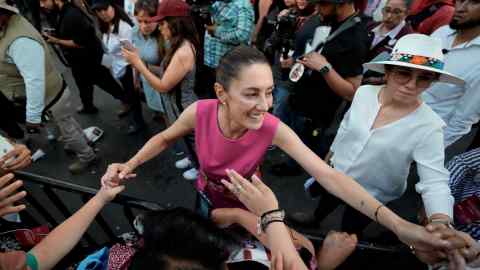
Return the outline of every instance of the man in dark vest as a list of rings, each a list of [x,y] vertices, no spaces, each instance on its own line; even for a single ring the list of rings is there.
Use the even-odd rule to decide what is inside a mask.
[[[55,104],[64,104],[59,100],[67,97],[68,90],[61,75],[55,68],[48,48],[40,33],[24,18],[18,14],[18,10],[4,0],[0,0],[0,79],[1,83],[0,91],[4,99],[0,99],[2,101],[26,100],[25,118],[27,133],[39,133],[45,113],[49,109]],[[67,114],[62,109],[62,113],[55,114],[54,118],[58,125],[64,139],[65,149],[75,152],[79,160],[68,167],[72,173],[79,173],[84,171],[95,162],[96,158],[94,151],[88,144],[80,126],[71,115]],[[2,115],[12,115],[14,111],[4,111],[8,106],[1,106]],[[57,105],[55,112],[59,109]]]

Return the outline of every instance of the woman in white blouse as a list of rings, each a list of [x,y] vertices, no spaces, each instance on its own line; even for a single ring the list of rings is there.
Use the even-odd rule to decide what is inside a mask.
[[[388,61],[365,63],[366,68],[385,74],[386,84],[378,86],[364,85],[357,90],[349,110],[343,120],[327,157],[335,168],[357,180],[370,194],[383,203],[387,203],[400,197],[406,190],[410,165],[415,162],[420,181],[415,186],[417,192],[421,194],[430,222],[450,223],[453,216],[453,201],[448,184],[449,174],[444,165],[443,128],[446,124],[420,98],[420,94],[434,82],[439,81],[462,84],[463,80],[443,71],[443,56],[440,41],[427,36],[418,34],[411,34],[403,37],[398,41],[392,52]],[[370,222],[354,209],[347,207],[342,224],[343,230],[353,233],[361,233]],[[316,219],[322,219],[342,203],[335,196],[325,193],[315,213]]]
[[[115,4],[112,0],[93,0],[92,8],[99,20],[100,31],[103,33],[102,38],[105,49],[104,61],[111,65],[111,70],[114,78],[120,81],[127,96],[128,102],[123,110],[118,112],[119,117],[125,116],[131,111],[130,115],[131,121],[127,131],[129,135],[137,132],[145,127],[145,123],[142,114],[140,97],[134,88],[134,84],[133,71],[131,66],[123,57],[121,53],[122,46],[132,50],[132,36],[134,24],[131,19],[123,9]]]

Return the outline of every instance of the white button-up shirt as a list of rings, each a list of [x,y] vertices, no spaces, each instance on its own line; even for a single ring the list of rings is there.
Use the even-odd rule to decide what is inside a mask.
[[[396,41],[396,37],[405,25],[406,23],[404,20],[401,22],[395,27],[387,33],[383,34],[381,32],[381,28],[384,24],[381,24],[376,27],[372,30],[372,33],[374,33],[374,38],[372,42],[371,47],[372,48],[374,47],[388,36],[391,40],[392,41],[388,43],[392,47],[395,45]]]
[[[436,83],[423,93],[422,98],[445,122],[447,126],[444,132],[445,148],[466,134],[470,132],[471,126],[480,120],[480,35],[469,42],[452,47],[456,34],[449,26],[443,26],[436,31],[431,35],[438,38],[442,41],[443,47],[449,51],[445,56],[445,65],[444,70],[463,78],[466,82],[465,86],[460,86],[443,83]]]
[[[381,202],[386,203],[398,198],[405,192],[407,185],[407,179],[412,162],[416,162],[420,180],[415,187],[417,192],[421,194],[428,217],[438,212],[453,217],[453,205],[454,201],[448,185],[449,173],[444,166],[443,128],[445,123],[424,103],[413,112],[400,119],[378,128],[371,129],[380,109],[378,95],[383,86],[364,85],[357,90],[350,109],[342,120],[339,130],[331,147],[332,155],[332,165],[338,170],[352,177],[360,184],[373,196]]]

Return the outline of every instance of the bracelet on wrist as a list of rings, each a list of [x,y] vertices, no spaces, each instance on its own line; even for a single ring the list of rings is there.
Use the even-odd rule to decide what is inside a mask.
[[[380,205],[376,208],[376,209],[374,213],[375,220],[378,224],[379,223],[378,219],[378,215],[379,211],[382,207],[386,207],[382,204]]]
[[[429,223],[433,223],[442,224],[446,225],[448,228],[453,228],[453,224],[452,224],[451,220],[442,218],[433,218],[429,220]]]
[[[283,222],[285,217],[285,211],[280,209],[275,209],[277,210],[273,210],[266,212],[258,219],[257,224],[257,234],[265,233],[266,229],[268,225],[274,222]]]

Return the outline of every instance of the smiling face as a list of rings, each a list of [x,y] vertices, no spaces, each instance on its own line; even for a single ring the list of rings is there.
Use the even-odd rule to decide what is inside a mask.
[[[241,68],[237,78],[232,79],[227,89],[218,83],[215,84],[215,89],[218,97],[228,112],[229,118],[235,125],[244,129],[258,129],[262,126],[265,115],[272,106],[273,100],[272,93],[274,85],[271,67],[267,64],[261,63],[256,63]]]
[[[417,102],[421,93],[427,89],[434,81],[438,80],[438,73],[433,72],[420,69],[396,66],[390,67],[387,66],[385,72],[386,86],[393,94],[393,99],[399,102],[408,103]]]

